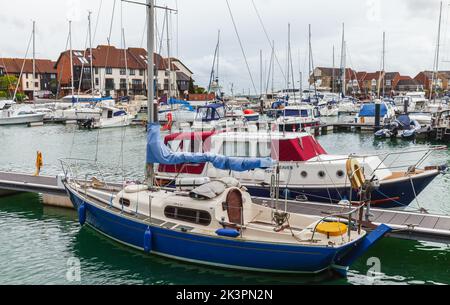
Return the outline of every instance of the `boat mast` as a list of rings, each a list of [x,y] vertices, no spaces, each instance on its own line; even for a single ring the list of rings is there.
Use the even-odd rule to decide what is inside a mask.
[[[166,25],[167,43],[167,53],[168,59],[167,57],[168,65],[168,102],[171,97],[171,80],[172,82],[171,75],[171,60],[170,55],[171,57],[170,50],[170,45],[169,26],[169,22],[168,11],[167,6],[165,11],[166,15],[166,19],[167,21]]]
[[[147,14],[147,65],[147,71],[148,75],[147,80],[148,81],[147,88],[147,92],[148,121],[151,124],[156,122],[159,120],[155,114],[154,103],[154,0],[147,0],[147,6],[146,4]],[[146,169],[146,175],[147,181],[149,188],[153,188],[154,184],[154,164],[148,162]]]
[[[383,82],[383,98],[384,96],[384,88],[385,70],[385,32],[383,32],[383,38],[382,57],[382,68],[379,77],[377,87],[377,95],[380,100],[381,96],[380,93],[381,91],[381,82]]]
[[[345,42],[345,25],[343,22],[342,27],[342,36],[341,63],[341,70],[342,68],[341,77],[341,91],[343,98],[346,94],[346,58],[345,47],[346,49]]]
[[[290,77],[290,65],[289,58],[290,40],[290,25],[288,22],[288,35],[287,52],[287,70],[286,87],[286,94],[289,95],[289,91]]]
[[[126,92],[125,96],[128,96],[129,94],[129,75],[127,57],[127,50],[125,36],[125,30],[123,24],[123,2],[121,2],[121,6],[120,19],[121,26],[122,46],[124,54],[125,68],[126,88],[125,86]]]
[[[35,40],[35,21],[33,21],[33,59],[32,63],[33,75],[32,79],[33,81],[32,87],[33,89],[32,97],[33,101],[35,100],[35,96],[36,72],[36,59]]]
[[[332,59],[332,93],[336,92],[335,91],[335,48],[333,44]]]
[[[223,97],[221,95],[221,89],[219,83],[219,70],[220,52],[220,44],[221,32],[219,29],[218,34],[217,52],[216,75],[216,80],[217,88],[219,95],[219,97]]]
[[[385,95],[385,78],[386,74],[385,69],[385,64],[386,46],[386,36],[384,31],[383,34],[383,50],[382,67],[382,86],[383,98]]]
[[[69,24],[69,41],[70,59],[70,64],[71,82],[71,88],[72,100],[74,96],[74,83],[73,64],[73,58],[72,39],[72,22],[70,19]]]
[[[91,18],[92,13],[93,12],[89,11],[88,18],[89,35],[89,39],[90,57],[90,73],[91,87],[92,99],[94,99],[94,87],[93,68],[93,63],[92,44],[92,37]]]
[[[263,94],[263,54],[261,48],[260,50],[260,98],[262,98]]]
[[[311,40],[311,24],[309,24],[308,27],[308,51],[309,61],[308,65],[309,65],[308,84],[308,97],[310,101],[311,96],[310,85],[310,80],[311,76],[312,78],[315,82],[314,77],[312,74],[312,59]]]
[[[435,78],[436,78],[439,71],[439,66],[440,46],[440,40],[441,30],[442,10],[442,2],[440,2],[440,8],[439,21],[438,30],[437,45],[436,49],[434,70],[432,75],[432,79],[430,91],[430,100],[431,100],[434,87]],[[434,103],[436,100],[436,93],[434,96]]]
[[[128,69],[127,54],[127,50],[125,38],[125,32],[123,27],[122,26],[123,48],[124,52],[125,68],[126,87],[126,96],[130,95],[129,94],[129,74]]]

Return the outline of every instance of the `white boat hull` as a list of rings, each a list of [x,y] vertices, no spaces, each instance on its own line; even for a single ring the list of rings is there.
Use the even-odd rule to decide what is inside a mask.
[[[42,122],[44,118],[44,114],[28,114],[30,115],[26,115],[7,117],[0,117],[0,126],[11,125],[20,125],[38,122]]]

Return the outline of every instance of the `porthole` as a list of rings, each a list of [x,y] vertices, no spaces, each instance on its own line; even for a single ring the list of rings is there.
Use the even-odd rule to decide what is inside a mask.
[[[318,175],[320,178],[324,178],[326,175],[324,171],[320,171],[319,170]]]
[[[130,207],[130,200],[124,198],[120,198],[119,201],[121,205],[126,207]]]
[[[302,171],[301,174],[302,177],[305,178],[309,175],[308,174],[306,171]]]
[[[340,178],[344,177],[345,174],[344,173],[342,170],[338,170],[336,174],[338,178]]]

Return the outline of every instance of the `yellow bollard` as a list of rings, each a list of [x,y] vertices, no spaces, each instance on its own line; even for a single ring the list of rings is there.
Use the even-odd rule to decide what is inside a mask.
[[[42,153],[39,151],[37,151],[36,166],[36,171],[35,176],[39,176],[41,168],[43,165],[43,160]]]

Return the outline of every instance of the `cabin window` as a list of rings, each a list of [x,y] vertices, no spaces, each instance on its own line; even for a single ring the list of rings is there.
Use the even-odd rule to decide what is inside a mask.
[[[344,172],[342,170],[338,170],[336,174],[338,178],[340,178],[344,177]]]
[[[164,213],[167,218],[174,219],[201,225],[208,226],[211,222],[211,215],[206,211],[191,209],[171,206],[167,206],[164,211]]]
[[[319,171],[318,174],[319,178],[325,178],[326,175],[324,171]]]
[[[120,198],[119,202],[121,205],[126,207],[130,207],[131,204],[129,199],[121,198]]]
[[[307,178],[308,174],[306,171],[302,171],[301,174],[301,175],[303,178]]]

